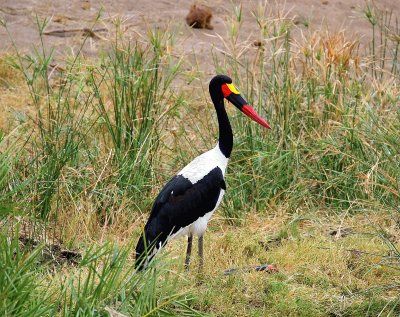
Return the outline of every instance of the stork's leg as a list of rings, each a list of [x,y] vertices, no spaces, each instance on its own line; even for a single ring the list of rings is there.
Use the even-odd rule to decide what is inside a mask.
[[[204,261],[203,246],[203,235],[200,235],[198,239],[198,246],[199,264],[199,272],[202,272],[203,270]]]
[[[188,236],[188,240],[187,251],[185,261],[185,271],[189,271],[190,259],[192,248],[192,242],[193,238],[192,234],[189,234]]]

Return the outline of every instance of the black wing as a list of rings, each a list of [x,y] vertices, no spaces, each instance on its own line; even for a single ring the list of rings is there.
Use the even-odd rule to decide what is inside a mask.
[[[177,175],[166,184],[157,197],[155,201],[149,218],[144,230],[145,240],[142,234],[139,240],[136,249],[136,257],[139,258],[151,244],[158,246],[165,243],[167,238],[172,233],[176,233],[179,229],[189,225],[215,208],[221,189],[226,189],[222,172],[220,168],[216,167],[200,180],[193,184],[186,178],[181,175]]]

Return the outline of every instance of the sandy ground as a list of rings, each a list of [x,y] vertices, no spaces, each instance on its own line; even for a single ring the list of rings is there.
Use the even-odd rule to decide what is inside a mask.
[[[0,52],[13,52],[10,37],[19,49],[30,50],[40,43],[36,19],[51,18],[46,28],[47,32],[58,31],[81,30],[85,28],[97,28],[99,37],[90,38],[82,52],[88,56],[96,56],[101,49],[107,46],[108,39],[112,39],[114,29],[113,22],[118,16],[123,22],[127,35],[137,38],[151,28],[164,28],[166,24],[177,33],[174,49],[177,55],[185,54],[202,69],[207,73],[214,71],[211,55],[211,50],[216,47],[224,48],[221,39],[228,39],[228,21],[233,15],[233,6],[238,5],[240,1],[217,0],[201,2],[211,7],[213,12],[212,23],[214,30],[191,29],[185,25],[185,17],[194,0],[159,0],[155,1],[141,0],[105,0],[101,1],[85,0],[0,0],[0,17],[7,22],[8,35],[6,28],[0,27]],[[269,1],[243,0],[243,23],[241,31],[242,38],[252,41],[257,40],[259,32],[254,18],[251,12],[261,4],[266,4],[267,9],[272,11],[272,17],[283,13],[289,18],[295,18],[296,24],[295,37],[316,29],[327,28],[331,31],[346,29],[352,34],[359,35],[366,42],[371,36],[371,27],[363,15],[366,1],[362,0],[305,0]],[[77,50],[83,40],[82,32],[73,31],[50,35],[43,35],[46,48],[54,47],[56,59]],[[400,0],[377,0],[376,5],[382,9],[393,10],[394,16],[400,16]],[[102,18],[94,25],[97,14],[102,10]]]

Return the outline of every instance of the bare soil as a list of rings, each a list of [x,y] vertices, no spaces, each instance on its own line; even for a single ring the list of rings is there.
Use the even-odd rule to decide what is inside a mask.
[[[210,50],[216,47],[222,48],[222,41],[228,39],[228,22],[233,16],[233,5],[239,5],[239,0],[229,1],[225,0],[201,1],[212,9],[213,15],[211,22],[214,30],[202,29],[190,29],[185,23],[185,18],[194,0],[120,0],[116,1],[108,0],[99,1],[87,0],[0,0],[0,17],[6,21],[8,31],[4,28],[0,28],[0,52],[13,52],[12,40],[20,50],[31,50],[40,43],[37,21],[46,18],[51,19],[45,30],[44,44],[47,49],[54,48],[54,56],[58,58],[76,52],[86,35],[90,36],[82,51],[87,56],[96,56],[114,37],[114,22],[118,16],[124,24],[126,34],[137,40],[150,29],[158,28],[162,29],[167,26],[176,32],[174,52],[177,56],[187,55],[190,61],[197,64],[202,72],[213,74],[214,68]],[[285,1],[269,1],[266,5],[272,16],[283,16],[294,19],[296,26],[294,33],[295,38],[312,31],[325,28],[331,31],[347,30],[351,36],[359,36],[362,43],[371,38],[372,30],[363,12],[366,6],[366,0],[301,0],[303,1],[289,0]],[[259,34],[257,24],[251,12],[265,1],[243,0],[243,24],[241,28],[241,36],[244,40],[257,41]],[[400,1],[380,0],[374,3],[381,9],[393,11],[393,16],[400,16]],[[101,11],[101,18],[95,23],[96,17]]]

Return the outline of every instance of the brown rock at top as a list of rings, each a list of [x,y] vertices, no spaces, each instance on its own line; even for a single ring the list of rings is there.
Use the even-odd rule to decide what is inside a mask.
[[[194,4],[191,7],[189,12],[186,18],[186,21],[188,25],[194,28],[201,28],[201,29],[205,28],[211,30],[214,28],[211,24],[212,13],[211,8],[208,7],[204,5]]]

